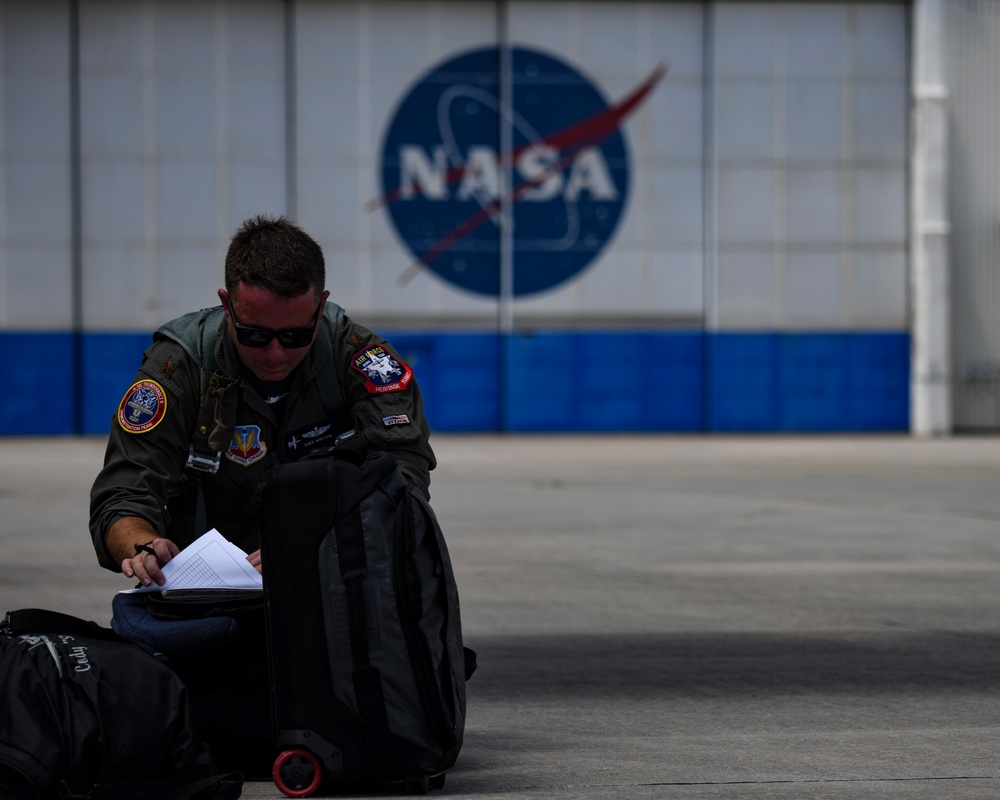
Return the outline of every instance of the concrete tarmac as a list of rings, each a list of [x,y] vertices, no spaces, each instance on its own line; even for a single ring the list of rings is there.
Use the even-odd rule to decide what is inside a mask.
[[[907,437],[436,437],[433,442],[441,464],[433,474],[432,500],[447,535],[461,591],[466,644],[478,650],[480,668],[468,685],[469,711],[465,748],[437,797],[599,799],[612,798],[939,799],[1000,798],[1000,440],[989,437],[918,440]],[[69,612],[108,624],[111,595],[128,582],[97,567],[87,532],[88,491],[103,456],[103,440],[85,439],[0,439],[0,610],[36,606]],[[283,798],[271,783],[247,783],[244,797]]]

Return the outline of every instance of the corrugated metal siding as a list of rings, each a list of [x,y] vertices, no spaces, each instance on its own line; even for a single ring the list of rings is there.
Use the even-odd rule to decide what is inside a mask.
[[[1000,101],[998,97],[998,76],[1000,72],[1000,4],[993,0],[951,0],[945,4],[947,16],[947,73],[951,114],[950,143],[951,181],[949,189],[951,212],[952,313],[954,329],[955,429],[994,429],[1000,427]]]

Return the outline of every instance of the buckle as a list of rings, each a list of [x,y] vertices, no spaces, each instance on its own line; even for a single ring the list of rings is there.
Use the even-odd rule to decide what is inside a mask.
[[[215,474],[218,472],[221,462],[221,451],[217,452],[214,457],[200,454],[195,451],[192,443],[189,447],[189,454],[185,466],[195,471]]]

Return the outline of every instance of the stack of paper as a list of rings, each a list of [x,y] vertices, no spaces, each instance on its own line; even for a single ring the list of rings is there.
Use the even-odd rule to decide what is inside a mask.
[[[161,569],[167,581],[162,587],[156,584],[123,591],[127,593],[136,593],[183,589],[200,589],[209,588],[262,590],[262,577],[247,560],[247,554],[238,547],[227,540],[216,530],[212,529],[183,550]]]

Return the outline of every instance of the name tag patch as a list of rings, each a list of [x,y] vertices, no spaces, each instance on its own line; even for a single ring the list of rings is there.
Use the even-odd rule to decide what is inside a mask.
[[[320,421],[303,428],[297,429],[288,434],[285,440],[285,453],[292,458],[300,457],[310,450],[318,447],[331,446],[336,438],[336,429],[329,421]]]
[[[118,419],[121,429],[134,434],[145,433],[155,428],[164,418],[167,406],[165,391],[157,382],[150,380],[141,380],[134,383],[126,392],[118,408]]]
[[[397,359],[383,345],[373,344],[356,353],[352,358],[350,366],[365,377],[365,387],[370,394],[381,394],[405,390],[412,377],[412,370],[403,362]]]

